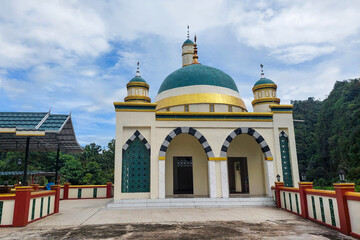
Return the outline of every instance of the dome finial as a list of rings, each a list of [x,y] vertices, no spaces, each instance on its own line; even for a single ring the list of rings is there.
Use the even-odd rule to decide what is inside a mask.
[[[265,78],[264,75],[263,68],[263,64],[260,64],[261,70],[261,78]]]
[[[139,61],[137,61],[137,66],[136,77],[140,77],[139,63]]]
[[[196,42],[197,38],[195,33],[194,40],[194,48],[193,63],[191,64],[199,64],[198,60],[197,49],[197,44]]]
[[[188,40],[190,36],[189,33],[189,25],[187,25],[187,38]]]

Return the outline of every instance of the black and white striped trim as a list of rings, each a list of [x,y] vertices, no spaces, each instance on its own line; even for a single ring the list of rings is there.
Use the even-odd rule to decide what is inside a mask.
[[[150,145],[143,135],[137,130],[136,130],[133,135],[129,138],[123,146],[122,149],[123,154],[127,149],[129,147],[130,143],[134,141],[136,138],[137,136],[145,145],[145,146],[148,150],[150,153]]]
[[[204,136],[198,131],[193,128],[189,127],[178,127],[169,133],[162,144],[160,148],[159,158],[160,157],[165,157],[166,152],[168,147],[170,143],[176,136],[180,134],[185,133],[189,134],[193,136],[199,141],[208,157],[209,158],[214,156],[212,149]]]
[[[288,138],[288,135],[283,131],[281,131],[279,135],[279,137],[283,137]]]
[[[272,155],[270,149],[268,145],[264,139],[258,132],[251,128],[243,127],[237,129],[230,133],[224,142],[221,149],[220,156],[221,157],[226,157],[227,152],[230,144],[233,139],[238,135],[243,134],[247,134],[255,138],[256,142],[260,145],[262,152],[264,153],[265,159],[272,159]]]

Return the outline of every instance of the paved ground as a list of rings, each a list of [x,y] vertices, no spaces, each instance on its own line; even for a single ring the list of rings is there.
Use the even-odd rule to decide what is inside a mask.
[[[30,224],[24,228],[0,228],[0,239],[209,239],[336,239],[353,239],[335,231],[299,217],[295,215],[279,209],[267,207],[247,208],[209,208],[187,209],[157,209],[135,210],[110,210],[105,208],[108,199],[96,200],[73,200],[61,201],[60,213]]]

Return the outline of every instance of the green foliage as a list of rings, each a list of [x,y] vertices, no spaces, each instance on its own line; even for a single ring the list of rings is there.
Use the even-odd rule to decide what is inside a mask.
[[[354,80],[342,81],[336,82],[333,89],[329,95],[324,101],[314,100],[314,97],[304,101],[292,101],[294,115],[294,119],[302,119],[306,122],[295,122],[295,131],[299,165],[300,172],[305,172],[309,181],[314,181],[315,185],[320,186],[329,185],[334,182],[339,182],[338,171],[342,168],[346,173],[346,180],[360,184],[360,82],[359,78]]]
[[[86,184],[90,185],[97,184],[106,184],[106,182],[113,182],[114,174],[115,141],[114,139],[113,139],[108,144],[108,148],[103,148],[100,146],[93,143],[86,145],[83,152],[78,154],[67,154],[60,151],[59,162],[59,172],[62,176],[61,181],[61,185],[65,182],[69,182],[74,185],[79,184]],[[28,169],[30,171],[37,171],[54,172],[55,170],[56,158],[56,152],[30,152],[29,158]],[[23,171],[24,163],[24,153],[18,152],[8,152],[6,153],[0,153],[0,171]],[[7,180],[9,184],[15,184],[16,182],[23,177],[0,176],[0,184]],[[49,182],[53,182],[55,181],[53,177],[37,177],[37,183],[43,185]],[[19,167],[18,162],[18,158],[22,159],[22,163]]]

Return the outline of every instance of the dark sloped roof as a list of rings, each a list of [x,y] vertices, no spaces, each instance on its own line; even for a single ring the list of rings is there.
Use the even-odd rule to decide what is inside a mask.
[[[56,151],[59,147],[61,151],[74,152],[81,152],[82,148],[77,141],[70,114],[66,115],[62,114],[39,113],[29,112],[0,112],[0,151],[25,151],[27,137],[30,137],[30,151]],[[6,131],[1,131],[4,127]],[[10,129],[14,131],[9,131]]]
[[[0,112],[0,128],[15,128],[19,129],[30,130],[35,129],[35,128],[39,123],[48,113],[44,112]]]

